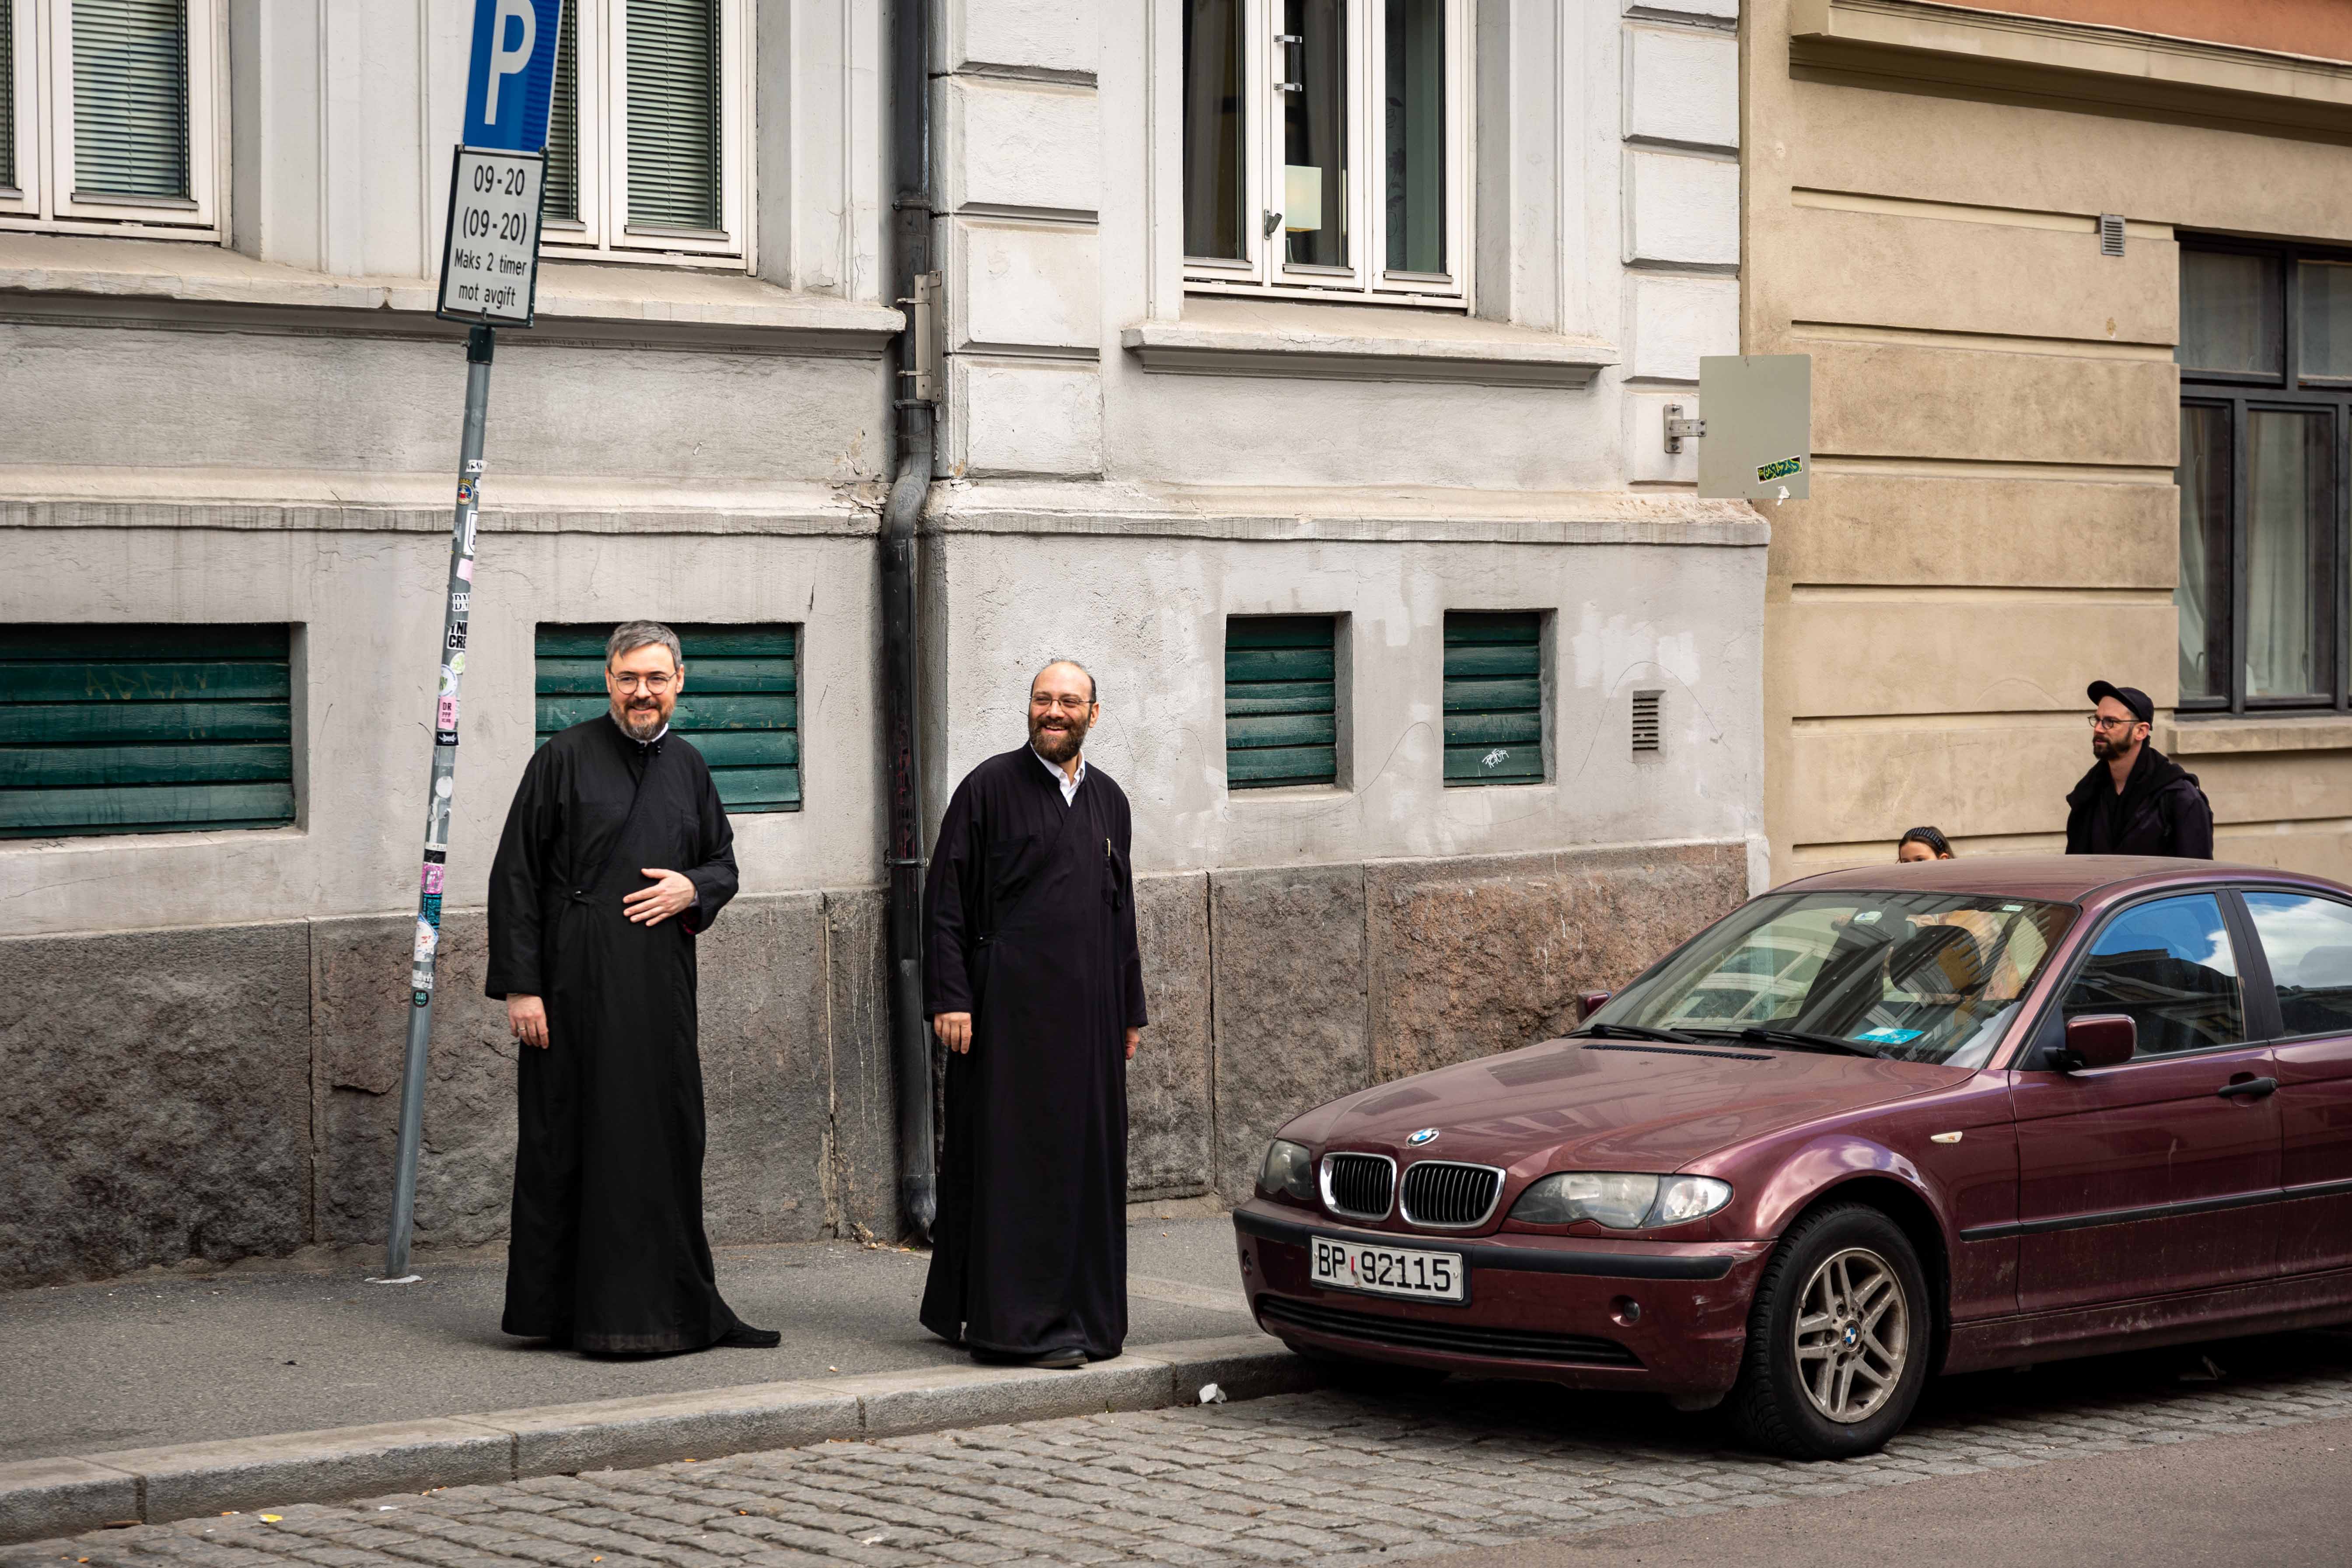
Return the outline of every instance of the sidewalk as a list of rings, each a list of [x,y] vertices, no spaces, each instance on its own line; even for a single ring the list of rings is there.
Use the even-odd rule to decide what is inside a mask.
[[[0,1380],[8,1420],[0,1428],[0,1462],[734,1386],[973,1364],[916,1323],[928,1254],[824,1242],[716,1250],[719,1286],[744,1321],[783,1331],[782,1346],[765,1352],[719,1350],[647,1361],[603,1360],[525,1346],[499,1333],[504,1248],[415,1255],[423,1283],[391,1288],[365,1282],[381,1268],[381,1251],[363,1248],[293,1260],[255,1260],[210,1274],[154,1270],[118,1280],[0,1293]],[[1130,1348],[1255,1333],[1239,1289],[1230,1220],[1218,1216],[1130,1220]]]
[[[1243,1397],[1311,1385],[1311,1369],[1251,1324],[1234,1274],[1229,1221],[1186,1205],[1130,1214],[1129,1335],[1124,1355],[1073,1372],[980,1366],[922,1331],[913,1320],[929,1258],[911,1250],[843,1243],[719,1249],[720,1286],[745,1320],[783,1331],[780,1348],[616,1362],[519,1345],[495,1331],[504,1271],[500,1248],[416,1258],[417,1283],[394,1288],[367,1281],[378,1258],[351,1250],[208,1272],[153,1270],[131,1279],[0,1296],[0,1350],[10,1423],[0,1437],[0,1542],[276,1505],[511,1480],[812,1444],[1192,1402],[1210,1382]]]

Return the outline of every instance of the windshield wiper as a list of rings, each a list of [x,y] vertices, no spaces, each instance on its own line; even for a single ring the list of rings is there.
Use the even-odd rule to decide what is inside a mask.
[[[1846,1054],[1875,1059],[1882,1058],[1882,1053],[1859,1042],[1824,1034],[1751,1026],[1738,1030],[1710,1030],[1706,1033],[1733,1037],[1746,1043],[1780,1046],[1827,1053]]]
[[[1606,1022],[1591,1024],[1571,1033],[1571,1037],[1590,1036],[1627,1038],[1689,1045],[1702,1043],[1696,1036],[1673,1030],[1635,1025]]]

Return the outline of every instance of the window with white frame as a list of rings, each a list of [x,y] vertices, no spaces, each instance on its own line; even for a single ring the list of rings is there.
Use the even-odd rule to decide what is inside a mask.
[[[1183,241],[1187,286],[1201,290],[1466,305],[1468,193],[1467,0],[1183,0]]]
[[[222,0],[0,0],[0,230],[37,228],[61,232],[150,232],[173,238],[217,238],[222,136]]]
[[[563,10],[550,123],[541,244],[551,253],[697,264],[747,265],[749,146],[747,93],[749,0],[569,0]]]

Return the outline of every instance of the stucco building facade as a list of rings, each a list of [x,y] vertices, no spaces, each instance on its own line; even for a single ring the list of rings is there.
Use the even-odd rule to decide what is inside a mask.
[[[1576,991],[1624,978],[1764,875],[1760,646],[1767,528],[1745,505],[1696,500],[1694,458],[1664,450],[1664,405],[1694,401],[1698,355],[1736,347],[1740,280],[1738,16],[1730,0],[1626,4],[943,0],[934,10],[928,197],[944,310],[940,444],[920,541],[921,781],[929,822],[974,762],[1020,742],[1026,678],[1051,656],[1084,658],[1105,701],[1087,754],[1130,795],[1153,1023],[1133,1072],[1133,1197],[1238,1194],[1273,1123],[1329,1094],[1541,1037],[1572,1019]],[[0,1114],[20,1155],[0,1177],[0,1252],[20,1281],[373,1239],[383,1229],[464,357],[430,307],[471,10],[458,0],[311,10],[187,0],[182,138],[121,153],[112,206],[89,188],[104,154],[57,101],[16,100],[15,205],[0,214],[0,521],[16,549],[0,603],[57,708],[5,698],[17,790],[0,859],[8,960],[40,1000],[0,1024]],[[877,547],[905,319],[888,288],[887,7],[863,0],[643,7],[576,0],[565,43],[536,328],[502,332],[495,367],[417,1226],[422,1243],[493,1241],[505,1226],[513,1045],[480,987],[484,877],[509,794],[538,735],[572,712],[578,629],[643,615],[686,626],[691,703],[698,643],[765,669],[760,720],[685,719],[728,747],[743,896],[701,940],[713,1241],[898,1233],[887,1021]],[[98,9],[19,0],[16,79],[97,96]],[[151,725],[242,691],[257,713],[205,710],[143,762],[115,754],[125,700]],[[680,109],[631,73],[683,58],[704,95]]]
[[[2200,776],[2214,807],[2220,858],[2344,876],[2352,870],[2352,729],[2347,729],[2345,411],[2352,381],[2352,35],[2342,6],[2301,0],[2008,0],[1999,7],[1886,0],[1769,0],[1751,6],[1744,58],[1748,166],[1743,347],[1813,355],[1815,478],[1811,500],[1773,508],[1765,688],[1767,807],[1775,879],[1892,856],[1895,837],[1915,823],[1942,826],[1964,855],[2061,847],[2066,791],[2090,764],[2084,689],[2095,677],[2145,689],[2159,711],[2153,740]]]

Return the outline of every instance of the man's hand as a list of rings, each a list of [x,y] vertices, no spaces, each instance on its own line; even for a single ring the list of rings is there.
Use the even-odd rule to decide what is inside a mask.
[[[1140,1029],[1130,1027],[1125,1030],[1125,1056],[1128,1060],[1133,1060],[1139,1045],[1141,1035]]]
[[[509,994],[506,999],[510,1031],[515,1038],[524,1044],[543,1049],[549,1047],[550,1041],[546,1011],[541,998],[536,995]]]
[[[641,875],[657,879],[652,885],[625,896],[625,911],[631,921],[653,926],[694,906],[698,895],[694,884],[680,873],[662,868],[641,868]]]
[[[953,1053],[967,1054],[971,1047],[972,1034],[972,1020],[970,1012],[943,1012],[933,1018],[933,1027],[942,1044]]]

